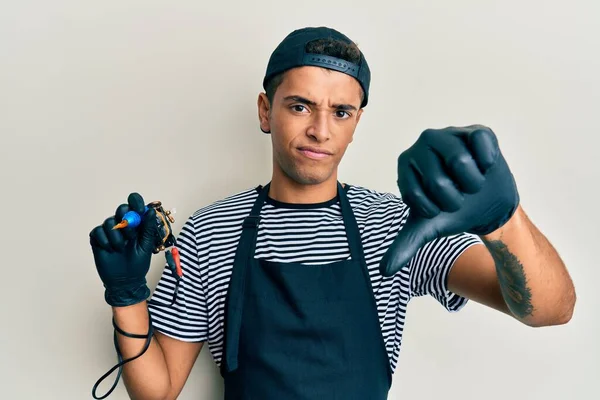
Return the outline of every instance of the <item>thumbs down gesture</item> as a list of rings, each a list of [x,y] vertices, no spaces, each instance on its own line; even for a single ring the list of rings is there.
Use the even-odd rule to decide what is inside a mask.
[[[404,267],[422,246],[435,239],[465,232],[478,235],[486,235],[503,226],[513,215],[519,204],[519,196],[514,178],[500,150],[496,136],[491,129],[479,124],[461,128],[429,129],[423,132],[414,144],[398,157],[398,185],[403,200],[409,208],[408,218],[382,259],[380,265],[380,272],[385,276],[391,276]]]

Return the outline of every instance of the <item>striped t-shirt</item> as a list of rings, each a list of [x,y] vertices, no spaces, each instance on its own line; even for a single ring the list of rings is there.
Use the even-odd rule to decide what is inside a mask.
[[[175,281],[169,269],[165,269],[149,304],[155,328],[166,335],[185,341],[196,342],[207,342],[214,360],[220,367],[223,350],[224,303],[237,246],[241,235],[243,219],[248,215],[258,195],[258,188],[251,188],[215,202],[196,211],[185,223],[178,236],[178,246],[184,275],[180,284],[177,303],[170,307]],[[458,311],[468,300],[446,290],[446,278],[455,260],[470,246],[481,242],[477,235],[463,234],[437,239],[422,247],[406,267],[392,277],[383,277],[379,271],[379,262],[408,217],[408,209],[399,196],[346,184],[345,189],[359,229],[376,301],[379,319],[392,371],[396,367],[400,350],[407,306],[410,299],[417,296],[430,295],[449,311]],[[338,198],[316,204],[287,204],[267,197],[262,209],[256,247],[255,258],[279,262],[290,262],[308,264],[320,264],[349,259],[350,253]]]

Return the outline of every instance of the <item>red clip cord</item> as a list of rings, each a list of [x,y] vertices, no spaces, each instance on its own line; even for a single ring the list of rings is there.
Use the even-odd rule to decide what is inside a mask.
[[[176,272],[179,278],[180,276],[180,279],[183,275],[182,270],[180,263],[180,258],[178,249],[175,247],[173,247],[171,251],[173,258],[175,262],[176,268]]]

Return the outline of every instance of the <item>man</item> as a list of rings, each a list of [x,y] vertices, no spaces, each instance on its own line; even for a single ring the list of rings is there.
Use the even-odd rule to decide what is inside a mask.
[[[370,74],[364,55],[350,39],[335,30],[322,27],[296,30],[285,38],[271,55],[258,104],[260,130],[271,135],[273,150],[273,175],[268,184],[240,192],[198,210],[185,223],[178,238],[183,276],[178,286],[175,274],[167,267],[150,301],[145,278],[157,239],[151,209],[138,229],[112,230],[128,210],[144,211],[144,200],[136,193],[90,235],[98,272],[106,288],[106,300],[113,308],[118,349],[124,358],[139,357],[124,366],[124,380],[132,399],[175,399],[182,389],[205,341],[224,377],[226,399],[386,399],[399,352],[407,305],[412,296],[431,295],[450,311],[457,311],[470,299],[510,315],[529,326],[546,326],[567,323],[573,311],[575,295],[571,280],[558,254],[520,208],[516,186],[491,129],[481,126],[427,130],[398,159],[400,197],[337,181],[337,169],[368,101]],[[171,303],[177,285],[177,297]]]

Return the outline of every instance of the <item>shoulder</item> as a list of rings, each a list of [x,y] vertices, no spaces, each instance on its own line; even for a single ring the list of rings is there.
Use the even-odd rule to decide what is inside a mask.
[[[202,226],[205,227],[215,222],[235,218],[237,215],[244,216],[248,213],[252,206],[258,195],[257,187],[247,188],[200,207],[195,210],[189,218],[188,223],[196,227]]]
[[[403,212],[407,207],[400,196],[392,193],[369,188],[359,185],[348,183],[347,194],[349,201],[353,208],[365,210],[386,210],[393,213]]]

